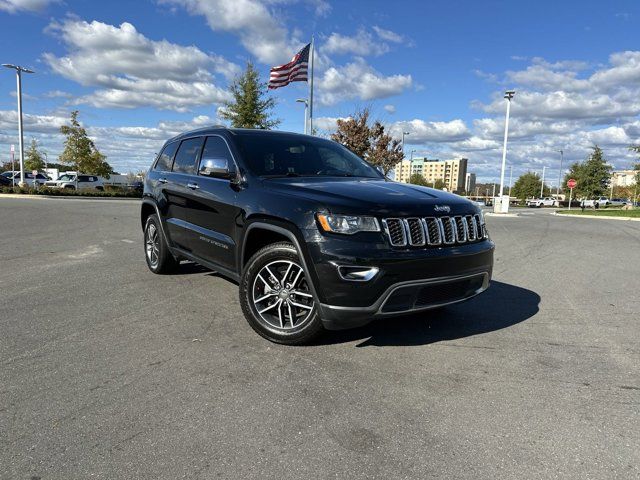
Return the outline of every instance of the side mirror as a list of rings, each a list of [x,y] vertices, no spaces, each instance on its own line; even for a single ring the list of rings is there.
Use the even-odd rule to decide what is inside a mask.
[[[235,169],[230,168],[228,160],[224,158],[203,158],[200,163],[199,174],[205,176],[213,177],[217,178],[230,179],[235,176]]]

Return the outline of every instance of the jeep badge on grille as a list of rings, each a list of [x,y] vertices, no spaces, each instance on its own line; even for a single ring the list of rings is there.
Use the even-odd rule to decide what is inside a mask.
[[[435,205],[434,207],[434,211],[437,212],[444,212],[449,213],[451,209],[450,208],[448,205]]]

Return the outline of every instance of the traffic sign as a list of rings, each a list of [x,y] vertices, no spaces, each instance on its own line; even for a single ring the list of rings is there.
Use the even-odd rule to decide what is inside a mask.
[[[575,187],[577,184],[576,180],[574,179],[569,179],[567,182],[567,187],[571,189],[575,188]]]
[[[32,170],[32,173],[34,176],[38,174],[38,170]]]

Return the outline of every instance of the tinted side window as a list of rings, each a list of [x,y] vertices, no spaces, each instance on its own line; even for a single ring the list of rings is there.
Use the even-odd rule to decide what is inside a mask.
[[[172,142],[165,147],[158,158],[156,163],[155,170],[162,171],[171,171],[172,164],[173,158],[178,146],[178,142]]]
[[[203,139],[204,138],[200,137],[185,140],[181,143],[174,160],[172,172],[191,174],[195,174],[196,168],[196,162],[202,149]]]
[[[202,159],[226,159],[228,162],[229,168],[233,170],[234,166],[233,158],[226,143],[223,138],[216,136],[207,137],[202,156]]]
[[[87,176],[80,175],[78,178],[78,181],[81,182],[87,182],[89,181],[89,177]]]

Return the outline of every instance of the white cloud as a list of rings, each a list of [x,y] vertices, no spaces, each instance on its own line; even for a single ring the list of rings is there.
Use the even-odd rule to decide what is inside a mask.
[[[53,90],[47,92],[43,94],[44,97],[49,98],[72,98],[73,94],[59,90]]]
[[[384,29],[378,26],[373,26],[373,30],[374,30],[380,39],[394,43],[402,43],[406,40],[403,36],[393,31]]]
[[[313,119],[314,124],[314,128],[316,128],[321,131],[330,132],[334,132],[337,128],[337,120],[345,120],[350,117],[319,117]]]
[[[394,123],[390,126],[390,130],[395,136],[399,138],[403,132],[410,132],[410,135],[406,137],[406,143],[412,144],[448,142],[463,140],[470,136],[470,132],[463,120],[457,119],[447,122],[440,121],[436,122],[414,119],[409,121],[399,121]]]
[[[353,99],[368,100],[380,99],[399,94],[412,86],[413,82],[411,75],[395,75],[385,76],[375,70],[360,58],[354,62],[341,67],[330,67],[317,79],[319,102],[324,105],[333,105],[342,101]]]
[[[20,11],[37,12],[43,12],[50,4],[59,3],[60,0],[0,0],[0,11],[5,11],[11,13],[16,13]]]
[[[396,113],[396,109],[395,105],[389,104],[383,106],[384,109],[387,113],[392,114]]]
[[[260,62],[274,65],[282,63],[290,59],[293,53],[301,48],[302,42],[289,38],[286,30],[267,7],[262,2],[255,0],[158,0],[162,4],[183,6],[190,14],[204,16],[210,28],[215,31],[229,32],[238,35],[243,46],[257,58]],[[320,10],[327,9],[320,4]]]
[[[115,26],[96,21],[90,23],[70,17],[62,23],[52,23],[49,27],[50,31],[61,37],[69,51],[66,56],[58,57],[50,53],[44,53],[44,59],[54,72],[85,86],[100,87],[97,91],[79,98],[76,102],[89,104],[99,107],[132,108],[142,106],[149,106],[161,109],[184,111],[194,106],[220,103],[229,98],[229,93],[213,83],[212,71],[228,79],[239,72],[239,67],[220,56],[205,53],[194,46],[181,46],[165,41],[153,41],[138,32],[134,26],[125,22],[119,26]]]
[[[376,55],[382,55],[390,50],[388,45],[374,38],[370,33],[361,28],[354,36],[346,36],[335,32],[331,34],[321,49],[328,54],[353,54],[361,56]]]

